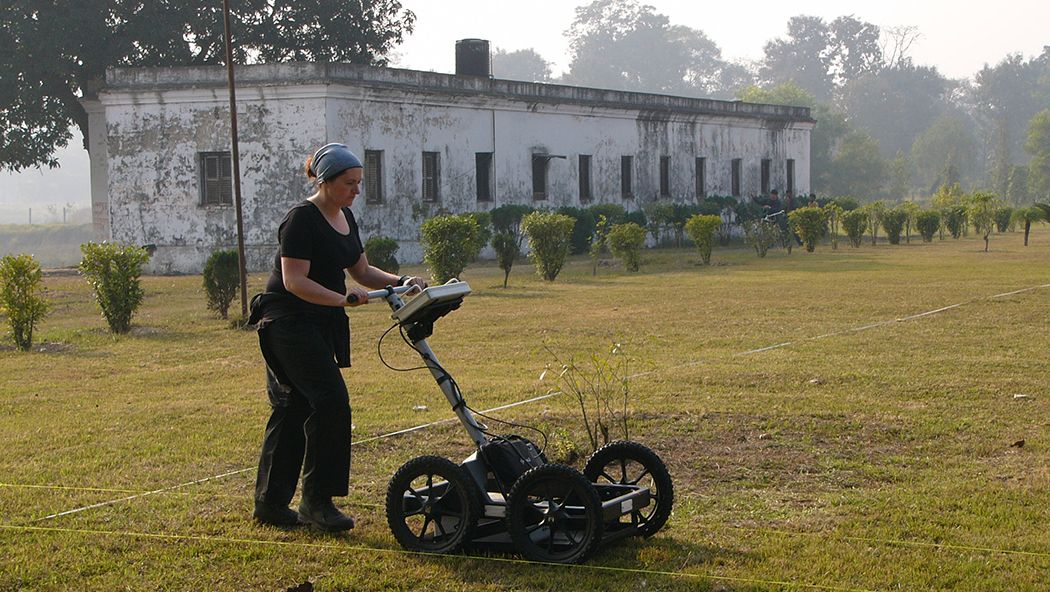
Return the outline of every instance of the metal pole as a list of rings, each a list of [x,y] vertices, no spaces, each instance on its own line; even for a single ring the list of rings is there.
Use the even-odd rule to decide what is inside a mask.
[[[233,59],[233,48],[231,34],[229,0],[223,0],[225,41],[231,124],[231,147],[236,215],[238,250],[242,318],[247,318],[248,312],[246,260],[244,242],[242,204],[240,178],[235,83]]]

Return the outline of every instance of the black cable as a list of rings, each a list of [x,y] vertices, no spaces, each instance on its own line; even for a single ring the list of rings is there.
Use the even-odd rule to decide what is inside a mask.
[[[381,363],[389,369],[399,372],[405,372],[430,369],[426,366],[422,366],[409,368],[398,368],[390,365],[384,358],[382,352],[382,344],[387,335],[396,327],[400,327],[400,323],[395,323],[383,333],[377,343],[377,353]],[[405,338],[403,330],[401,332],[402,337]]]

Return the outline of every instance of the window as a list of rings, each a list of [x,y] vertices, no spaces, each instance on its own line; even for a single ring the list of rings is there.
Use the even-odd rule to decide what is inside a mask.
[[[200,204],[204,206],[227,205],[232,205],[233,201],[232,172],[232,160],[229,152],[208,152],[199,154],[200,192]]]
[[[621,194],[623,199],[629,199],[633,197],[633,181],[632,177],[633,165],[633,156],[621,156]]]
[[[547,169],[549,161],[549,157],[545,155],[532,154],[532,176],[533,200],[547,200]]]
[[[422,152],[422,174],[423,178],[422,189],[422,200],[425,202],[438,202],[439,198],[439,152]]]
[[[771,160],[770,159],[761,159],[761,187],[760,191],[762,195],[768,195],[770,192]]]
[[[670,180],[670,168],[671,160],[670,156],[660,156],[660,167],[659,171],[660,175],[660,197],[671,197]]]
[[[695,171],[696,197],[701,199],[706,198],[706,157],[697,157],[695,160]]]
[[[590,202],[592,199],[591,176],[591,155],[579,155],[579,202]]]
[[[731,195],[734,197],[741,197],[741,174],[742,160],[738,158],[736,159],[732,159],[731,164]]]
[[[795,159],[786,159],[786,192],[792,194],[795,192]]]
[[[383,183],[382,160],[382,151],[365,149],[364,169],[365,181],[363,185],[367,204],[379,204],[383,202]]]
[[[492,202],[492,175],[493,153],[489,152],[480,152],[476,154],[476,177],[477,201],[482,202]]]

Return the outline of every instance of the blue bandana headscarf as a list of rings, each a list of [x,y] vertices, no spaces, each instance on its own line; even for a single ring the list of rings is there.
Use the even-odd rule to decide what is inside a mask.
[[[330,143],[317,150],[312,161],[311,168],[320,183],[335,177],[347,170],[353,168],[362,168],[363,166],[360,160],[346,145],[338,143]]]

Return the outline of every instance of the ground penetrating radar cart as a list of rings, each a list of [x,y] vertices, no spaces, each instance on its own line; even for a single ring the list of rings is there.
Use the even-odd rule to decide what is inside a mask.
[[[529,440],[517,435],[496,435],[477,420],[452,376],[441,366],[427,342],[436,321],[457,308],[471,291],[466,282],[453,281],[424,289],[405,303],[401,296],[419,289],[406,287],[390,288],[369,292],[369,301],[385,300],[392,309],[392,317],[405,342],[418,353],[433,376],[477,450],[458,465],[440,456],[421,456],[408,461],[391,477],[386,496],[387,521],[395,538],[406,550],[447,554],[467,545],[485,548],[509,544],[529,560],[570,564],[585,560],[600,544],[632,535],[652,536],[666,523],[673,505],[673,483],[664,463],[653,451],[638,443],[627,441],[614,442],[601,447],[589,458],[582,473],[567,465],[549,463],[542,450]]]

